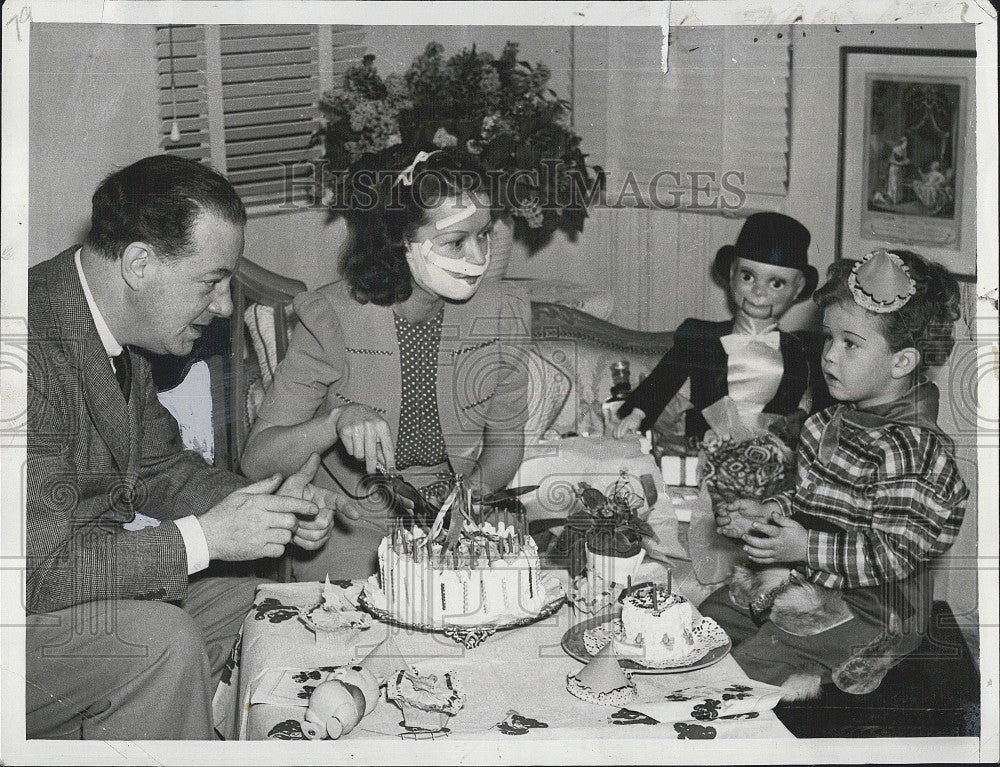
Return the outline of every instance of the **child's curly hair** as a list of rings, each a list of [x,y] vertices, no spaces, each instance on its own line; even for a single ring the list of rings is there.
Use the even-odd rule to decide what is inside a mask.
[[[939,366],[945,363],[955,343],[954,323],[961,315],[958,283],[945,268],[910,251],[894,249],[892,252],[899,256],[908,268],[916,287],[914,295],[898,310],[885,313],[869,312],[880,321],[883,335],[893,353],[912,346],[921,353],[921,366]],[[823,308],[842,301],[855,302],[848,284],[848,278],[856,262],[848,259],[840,259],[832,264],[827,273],[827,282],[815,292],[814,299]]]
[[[352,297],[359,302],[387,306],[406,300],[412,293],[412,277],[406,258],[408,241],[415,230],[428,222],[427,213],[446,199],[468,193],[482,204],[487,204],[481,169],[467,160],[446,150],[429,148],[426,158],[412,168],[408,185],[399,175],[413,164],[417,150],[394,147],[375,154],[366,153],[351,167],[338,192],[337,201],[330,210],[344,215],[353,235],[351,244],[341,257],[340,270],[350,285]]]

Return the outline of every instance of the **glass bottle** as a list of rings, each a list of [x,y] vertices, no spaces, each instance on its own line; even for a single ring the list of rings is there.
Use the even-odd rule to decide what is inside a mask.
[[[604,436],[610,436],[610,428],[621,402],[631,393],[630,372],[629,363],[626,359],[614,363],[610,366],[612,379],[610,395],[604,402],[602,406],[602,411],[604,426]]]

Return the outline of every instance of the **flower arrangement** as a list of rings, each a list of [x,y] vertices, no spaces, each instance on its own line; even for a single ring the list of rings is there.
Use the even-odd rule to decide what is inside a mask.
[[[476,157],[489,177],[495,202],[514,217],[515,235],[532,244],[540,244],[558,228],[574,234],[583,230],[587,200],[604,183],[600,168],[589,169],[580,147],[581,140],[568,125],[570,104],[548,87],[551,72],[547,66],[518,60],[518,44],[509,41],[498,58],[472,47],[445,60],[442,45],[432,41],[402,75],[379,76],[371,54],[345,73],[340,84],[322,96],[319,106],[325,123],[316,137],[324,142],[326,158],[332,171],[344,170],[364,154],[400,145],[417,149],[433,146],[461,151]],[[332,172],[329,183],[336,192],[337,174]]]
[[[639,512],[646,499],[631,488],[627,475],[623,472],[611,487],[608,496],[584,482],[578,483],[576,493],[584,508],[584,512],[575,514],[568,522],[586,525],[586,543],[592,553],[607,556],[626,558],[638,555],[642,548],[642,539],[656,537],[650,525],[639,517]]]

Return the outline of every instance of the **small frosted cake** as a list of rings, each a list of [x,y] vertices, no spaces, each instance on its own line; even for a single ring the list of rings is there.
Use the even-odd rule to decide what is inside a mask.
[[[488,523],[464,527],[453,536],[433,536],[418,527],[397,529],[382,541],[378,549],[380,597],[385,600],[385,609],[396,618],[411,624],[438,626],[447,625],[475,626],[537,615],[547,602],[537,547],[531,537],[501,521],[496,527]]]
[[[696,618],[691,603],[681,595],[671,593],[662,585],[650,585],[636,588],[623,600],[621,618],[623,637],[615,640],[615,649],[619,655],[633,657],[639,662],[654,666],[668,664],[691,654],[695,649],[695,638],[693,629]]]

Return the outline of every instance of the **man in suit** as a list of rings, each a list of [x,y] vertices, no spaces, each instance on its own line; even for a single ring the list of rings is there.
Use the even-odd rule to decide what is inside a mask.
[[[229,182],[203,164],[161,154],[141,160],[107,177],[94,194],[91,230],[84,242],[29,270],[29,420],[27,478],[27,737],[118,739],[212,739],[211,699],[234,639],[253,599],[254,579],[210,577],[205,571],[211,560],[241,561],[281,555],[289,542],[311,550],[326,542],[336,513],[356,514],[343,506],[343,497],[309,484],[319,462],[316,455],[285,482],[277,475],[256,483],[207,465],[197,454],[184,451],[176,422],[158,402],[147,361],[128,347],[140,347],[159,354],[185,355],[212,319],[232,313],[229,285],[244,246],[245,209]],[[138,511],[160,523],[138,530],[123,529]]]

